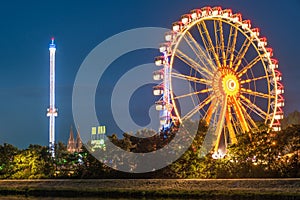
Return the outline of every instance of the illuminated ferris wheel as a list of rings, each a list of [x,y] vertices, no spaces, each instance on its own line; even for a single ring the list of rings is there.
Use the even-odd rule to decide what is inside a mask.
[[[278,68],[278,62],[273,56],[273,49],[267,46],[267,37],[261,37],[259,28],[253,28],[249,20],[243,20],[241,13],[233,14],[232,10],[219,7],[206,7],[199,9],[194,9],[190,13],[183,15],[179,21],[173,23],[172,31],[165,33],[166,42],[160,45],[160,51],[162,55],[155,58],[155,65],[162,67],[153,73],[154,80],[158,80],[162,82],[153,88],[153,94],[161,97],[156,103],[156,109],[160,111],[160,121],[163,129],[170,128],[175,121],[181,124],[186,120],[192,119],[196,116],[200,119],[205,120],[208,125],[210,133],[214,134],[216,139],[213,146],[213,157],[220,158],[226,154],[226,147],[228,143],[237,143],[237,134],[256,132],[259,128],[259,124],[265,124],[271,130],[280,132],[280,121],[283,117],[284,97],[283,99],[284,87],[281,82],[282,76]],[[189,109],[184,109],[180,102],[189,102]]]

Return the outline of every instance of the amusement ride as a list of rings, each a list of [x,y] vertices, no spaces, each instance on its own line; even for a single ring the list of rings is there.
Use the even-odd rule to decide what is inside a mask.
[[[160,68],[153,72],[153,79],[161,82],[153,88],[153,94],[160,97],[155,103],[156,109],[160,111],[160,122],[162,131],[168,130],[175,126],[182,125],[185,120],[192,119],[196,116],[208,124],[208,132],[216,136],[213,149],[213,158],[223,158],[226,154],[226,148],[229,143],[233,144],[238,143],[237,135],[244,133],[250,134],[259,130],[260,123],[266,125],[269,131],[281,131],[280,121],[283,117],[284,94],[284,87],[281,81],[282,75],[278,68],[278,60],[273,57],[273,49],[268,46],[266,37],[262,37],[259,28],[253,27],[250,20],[244,20],[241,13],[233,13],[231,9],[223,9],[219,7],[204,7],[200,9],[194,9],[190,13],[182,15],[179,21],[172,24],[172,30],[165,34],[165,42],[161,44],[159,48],[161,55],[155,58],[155,64]],[[181,107],[180,102],[186,100],[192,101],[192,106],[188,110]],[[181,81],[188,84],[187,89],[181,89]]]

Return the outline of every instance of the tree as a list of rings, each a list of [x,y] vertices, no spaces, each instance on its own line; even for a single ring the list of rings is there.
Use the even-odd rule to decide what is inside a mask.
[[[279,154],[278,156],[277,161],[274,166],[274,170],[276,170],[281,177],[300,177],[300,159],[299,161],[300,153],[300,126],[299,124],[297,125],[290,125],[285,129],[281,131],[276,133],[273,139],[273,144],[274,148],[279,150]]]
[[[207,132],[207,127],[208,129],[206,122],[202,120],[200,120],[198,124],[194,121],[189,121],[185,123],[185,126],[189,128],[187,131],[192,131],[197,130],[197,132],[192,144],[191,145],[187,151],[176,161],[170,165],[170,169],[173,173],[174,175],[173,176],[177,178],[206,178],[209,176],[206,172],[204,173],[203,173],[206,166],[204,165],[205,157],[203,157],[203,150],[201,147]],[[198,125],[198,128],[194,128],[197,127]]]
[[[51,161],[50,155],[48,152],[48,148],[46,147],[41,146],[37,145],[30,145],[28,149],[22,150],[17,154],[15,155],[13,159],[14,167],[13,172],[10,178],[21,179],[30,179],[43,178],[47,178],[51,177],[54,172],[53,169],[54,171],[53,165]]]
[[[280,132],[268,132],[266,126],[260,125],[260,131],[250,133],[246,133],[237,135],[238,143],[234,144],[228,146],[227,154],[225,158],[221,159],[212,159],[212,155],[210,153],[203,157],[199,151],[205,134],[205,126],[199,126],[197,134],[190,148],[177,161],[170,166],[170,169],[176,178],[244,178],[267,177],[299,177],[300,173],[299,171],[300,167],[298,158],[300,153],[300,125],[296,125],[290,126],[286,129]],[[204,127],[203,132],[199,131],[200,127]]]
[[[18,154],[19,152],[18,148],[10,144],[5,143],[2,145],[0,145],[0,178],[8,178],[12,175],[14,167],[14,156]]]
[[[94,157],[94,156],[89,153],[85,147],[83,147],[81,152],[77,154],[79,159],[82,161],[76,165],[75,170],[74,177],[79,178],[105,178],[109,177],[109,173],[111,172],[111,168],[105,165]]]

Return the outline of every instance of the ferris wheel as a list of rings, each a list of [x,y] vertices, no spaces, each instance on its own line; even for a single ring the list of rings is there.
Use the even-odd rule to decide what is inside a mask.
[[[265,124],[271,131],[281,131],[280,121],[283,117],[284,97],[283,99],[284,87],[281,81],[282,75],[278,68],[278,61],[273,56],[273,49],[267,46],[267,37],[261,37],[259,28],[252,27],[250,20],[243,20],[240,13],[233,14],[231,9],[223,9],[219,7],[204,7],[200,9],[194,9],[190,13],[183,15],[179,21],[172,24],[172,31],[165,33],[165,42],[161,44],[159,49],[162,55],[155,58],[155,64],[161,68],[153,73],[153,79],[162,82],[153,88],[153,94],[161,97],[156,103],[156,109],[160,111],[160,122],[163,129],[170,128],[175,121],[181,124],[186,120],[192,119],[196,116],[200,119],[205,120],[211,133],[215,135],[213,158],[222,158],[226,153],[226,147],[228,143],[238,143],[237,135],[244,133],[250,134],[259,130],[259,124]],[[189,108],[184,110],[180,105],[181,101],[190,101]]]

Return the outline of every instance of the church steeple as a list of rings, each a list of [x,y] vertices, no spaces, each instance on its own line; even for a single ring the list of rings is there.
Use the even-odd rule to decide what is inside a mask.
[[[73,129],[71,125],[70,129],[70,133],[67,146],[67,151],[71,153],[77,152],[81,152],[82,150],[82,141],[80,135],[79,130],[78,128],[76,139],[75,141]]]
[[[68,152],[74,153],[76,149],[75,145],[75,141],[73,131],[73,129],[71,125],[69,138],[68,142],[67,147]]]
[[[81,152],[82,150],[82,141],[80,136],[79,127],[77,130],[76,145],[76,150],[77,152]]]

